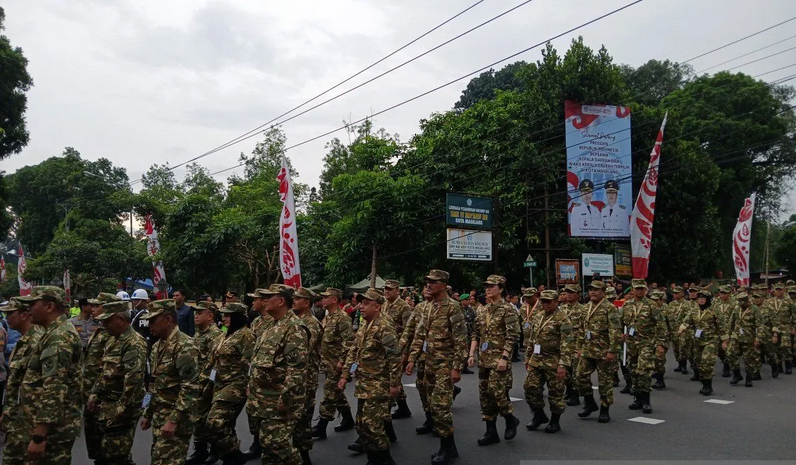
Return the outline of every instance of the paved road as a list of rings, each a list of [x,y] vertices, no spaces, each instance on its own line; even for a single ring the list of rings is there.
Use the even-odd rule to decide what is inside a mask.
[[[626,408],[632,399],[615,388],[615,404],[611,410],[612,423],[598,424],[594,413],[589,419],[579,419],[576,414],[580,407],[569,407],[561,419],[562,432],[552,435],[539,431],[526,431],[523,425],[531,419],[522,389],[525,372],[522,364],[514,363],[514,386],[511,392],[517,416],[524,422],[517,437],[512,441],[480,448],[475,441],[483,433],[484,425],[480,419],[476,375],[464,375],[460,385],[464,390],[454,404],[453,411],[457,443],[461,456],[454,464],[485,464],[498,458],[500,465],[515,464],[522,460],[586,459],[601,460],[680,460],[692,459],[729,460],[793,460],[793,434],[796,429],[793,400],[796,393],[796,376],[782,376],[771,380],[769,367],[763,368],[763,380],[755,382],[755,387],[730,386],[727,378],[714,377],[714,394],[708,398],[699,395],[700,383],[689,381],[687,376],[671,372],[675,362],[669,360],[666,391],[652,393],[653,414],[647,415]],[[438,448],[437,438],[415,435],[414,428],[424,420],[415,388],[406,387],[414,418],[396,421],[395,426],[399,441],[393,445],[392,454],[398,464],[429,464],[430,454]],[[317,441],[311,454],[315,464],[365,464],[366,457],[352,455],[345,446],[356,438],[355,430],[335,434],[330,423],[328,440]],[[148,464],[151,432],[138,431],[132,457],[138,465]],[[73,464],[88,464],[84,442],[80,438],[74,447]],[[237,429],[245,447],[252,442],[247,430],[246,416],[242,414]],[[628,419],[641,416],[664,421],[655,425],[632,422]],[[705,403],[709,399],[733,402],[728,404]],[[352,387],[349,383],[348,399],[354,404]],[[414,379],[406,376],[403,383],[412,384]],[[504,425],[501,418],[498,425],[502,435]]]

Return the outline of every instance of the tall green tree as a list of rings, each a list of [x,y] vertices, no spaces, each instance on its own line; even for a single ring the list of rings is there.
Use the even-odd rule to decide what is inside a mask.
[[[4,29],[5,12],[0,6],[0,63],[3,63],[0,67],[0,160],[14,154],[19,153],[29,140],[29,133],[26,128],[25,113],[27,106],[27,98],[26,93],[34,83],[27,70],[28,61],[20,47],[13,47],[6,35],[2,33]]]

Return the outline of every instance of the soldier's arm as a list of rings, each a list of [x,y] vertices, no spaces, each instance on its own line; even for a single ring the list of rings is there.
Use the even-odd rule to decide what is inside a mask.
[[[561,324],[560,328],[561,336],[560,347],[559,366],[570,367],[574,348],[574,339],[571,321],[568,317],[565,317]]]
[[[406,328],[408,321],[410,318],[412,314],[412,309],[404,300],[404,303],[402,307],[402,311],[400,317],[402,321],[402,325],[401,326],[402,328]],[[397,335],[400,336],[402,335]]]
[[[451,327],[451,334],[454,340],[453,360],[453,366],[455,370],[460,370],[466,362],[468,357],[469,349],[466,324],[464,318],[460,305],[456,303],[450,307],[449,320]]]
[[[241,347],[240,347],[242,359],[249,363],[251,362],[252,357],[255,343],[253,334],[250,332],[241,337]],[[246,369],[245,374],[247,380],[250,372],[250,371]]]
[[[179,424],[189,419],[190,410],[193,406],[196,399],[200,396],[202,389],[199,377],[198,356],[198,351],[192,340],[187,342],[180,347],[175,355],[175,363],[177,371],[178,380],[180,385],[180,391],[168,420],[178,425]]]
[[[47,346],[43,348],[40,356],[42,383],[40,398],[36,401],[38,408],[33,409],[33,424],[58,424],[62,419],[64,414],[69,408],[74,399],[69,399],[67,395],[69,379],[69,371],[73,362],[71,356],[72,346],[68,338],[68,334],[53,335]],[[79,336],[74,332],[74,337],[79,345]]]
[[[349,352],[355,347],[355,339],[352,324],[350,318],[338,318],[338,329],[342,344],[344,348],[341,358],[337,362],[345,363]]]
[[[381,337],[381,344],[385,351],[386,360],[389,368],[390,378],[390,387],[400,387],[402,375],[401,354],[394,328],[390,325],[385,325],[382,330]]]
[[[414,335],[409,352],[409,362],[416,363],[423,349],[424,342],[426,341],[427,332],[425,319],[416,314],[415,319],[417,323],[415,330]]]
[[[513,308],[509,308],[504,319],[505,333],[505,337],[503,351],[510,359],[515,343],[519,338],[520,334],[520,329],[518,317],[516,312]]]
[[[400,339],[399,346],[402,353],[408,355],[414,335],[415,331],[418,312],[414,310],[410,315],[406,323],[403,328],[403,332]]]
[[[140,407],[143,396],[144,373],[146,360],[146,344],[142,337],[141,343],[137,345],[131,344],[127,344],[123,347],[121,363],[125,371],[125,375],[123,383],[123,391],[117,403],[117,410],[116,415],[123,417],[136,417]]]
[[[753,310],[755,329],[755,338],[759,341],[764,341],[766,336],[765,321],[758,307],[754,307]]]
[[[350,370],[354,363],[358,360],[361,346],[361,341],[364,336],[364,332],[358,332],[355,336],[355,342],[352,348],[348,352],[345,360],[343,366],[341,374],[341,379],[350,379]]]
[[[654,342],[656,347],[659,346],[667,347],[667,332],[668,334],[664,312],[661,309],[653,307],[653,315],[655,319],[655,329]]]
[[[157,354],[162,341],[156,341],[149,353],[149,359],[146,361],[151,365],[153,360],[157,360]],[[150,401],[150,405],[147,405],[144,409],[142,416],[151,422],[153,418],[153,413]],[[148,383],[148,391],[147,393],[151,395],[153,388],[154,378],[151,374]]]
[[[303,402],[306,386],[306,369],[308,337],[304,331],[298,324],[290,328],[285,343],[284,356],[287,367],[282,393],[280,394],[279,402],[286,407],[289,412],[297,413]]]
[[[716,322],[721,341],[725,341],[729,340],[729,325],[728,321],[724,317],[722,313],[714,309],[714,313],[716,320]]]
[[[609,333],[609,347],[607,352],[615,354],[619,354],[621,351],[623,330],[619,315],[619,310],[612,304],[605,302],[610,307],[608,311]]]

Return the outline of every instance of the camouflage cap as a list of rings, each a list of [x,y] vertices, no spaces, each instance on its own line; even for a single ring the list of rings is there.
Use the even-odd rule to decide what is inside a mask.
[[[738,300],[748,300],[749,296],[746,292],[742,292],[738,294],[734,297]]]
[[[324,291],[318,295],[326,297],[329,296],[335,296],[339,298],[342,298],[343,293],[340,289],[332,288],[328,288]]]
[[[681,286],[676,286],[671,290],[675,293],[683,293],[684,291],[683,287]]]
[[[647,282],[643,279],[632,279],[631,283],[631,287],[635,289],[638,288],[647,288]]]
[[[302,298],[311,300],[316,297],[317,294],[313,291],[307,288],[303,287],[299,287],[295,292],[294,294],[294,298]]]
[[[384,288],[387,289],[399,289],[400,287],[400,282],[397,280],[391,279],[389,279],[385,281]]]
[[[533,287],[528,287],[530,288],[526,288],[523,294],[523,297],[534,297],[538,292],[537,288]]]
[[[247,297],[248,296],[252,298],[263,298],[265,293],[267,292],[267,289],[263,288],[258,288],[252,293],[247,293]]]
[[[244,304],[236,302],[232,302],[221,308],[219,311],[224,314],[240,313],[245,315],[248,311],[248,308]]]
[[[140,319],[148,320],[153,318],[157,316],[166,311],[176,311],[176,303],[174,299],[162,299],[151,302],[147,304],[148,313],[141,315]]]
[[[773,289],[776,290],[784,290],[785,288],[785,286],[782,282],[774,284]]]
[[[665,294],[664,292],[656,290],[650,293],[650,298],[654,300],[659,300],[664,298]]]
[[[600,280],[593,280],[588,286],[589,289],[605,290],[606,286],[604,282]]]
[[[425,278],[427,280],[439,281],[447,283],[450,277],[449,273],[443,270],[431,269],[429,273]]]
[[[701,289],[697,291],[697,295],[699,296],[708,297],[712,297],[712,292],[707,289]]]
[[[698,292],[701,290],[695,285],[691,285],[688,289],[688,291],[689,293],[694,292]]]
[[[66,294],[63,288],[55,286],[36,286],[32,288],[30,295],[17,297],[18,300],[22,302],[33,302],[47,298],[48,300],[52,300],[62,305],[66,305]]]
[[[497,275],[491,275],[486,278],[486,280],[482,283],[484,284],[495,285],[505,285],[506,281],[505,277]]]
[[[12,297],[4,306],[0,307],[0,312],[13,312],[17,310],[23,310],[28,308],[28,305],[18,299],[18,297]]]
[[[196,304],[196,309],[200,311],[205,310],[217,311],[218,310],[218,306],[214,303],[205,301],[201,301]]]
[[[376,289],[370,288],[364,293],[357,294],[357,301],[362,303],[362,300],[369,300],[381,303],[385,300],[383,297]]]
[[[97,299],[94,299],[96,305],[100,305],[111,302],[121,301],[121,298],[115,294],[111,293],[102,292],[98,294]]]
[[[564,291],[569,292],[576,293],[580,292],[580,290],[579,286],[571,284],[568,284],[563,287]]]
[[[272,284],[265,292],[261,292],[263,296],[268,297],[274,295],[281,295],[286,297],[293,298],[295,293],[295,288],[284,284]]]
[[[796,293],[796,286],[789,286],[787,289],[787,293],[791,294],[792,293]]]
[[[758,290],[752,290],[752,297],[755,298],[761,298],[765,295]]]
[[[548,301],[553,300],[557,300],[558,299],[558,295],[556,291],[552,290],[545,290],[541,292],[540,296],[540,300],[546,300]]]
[[[729,285],[723,285],[719,287],[719,292],[722,293],[728,293],[728,294],[732,292],[732,287]]]
[[[128,302],[122,301],[118,301],[116,302],[111,302],[107,303],[102,306],[102,312],[94,318],[101,321],[107,319],[116,314],[118,314],[129,310],[129,306]]]
[[[789,279],[786,281],[786,285],[791,286],[792,286],[796,285],[796,281],[793,280],[793,279]]]
[[[606,297],[610,299],[615,299],[618,297],[616,291],[614,287],[607,287],[606,290]]]

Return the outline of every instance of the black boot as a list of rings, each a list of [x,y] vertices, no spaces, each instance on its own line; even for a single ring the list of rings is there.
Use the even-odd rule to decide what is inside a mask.
[[[613,387],[618,387],[620,383],[620,381],[619,376],[617,371],[614,371],[613,378]]]
[[[694,374],[693,375],[690,379],[692,381],[700,381],[700,377],[698,368],[694,368],[693,370]]]
[[[312,438],[325,439],[327,438],[327,433],[326,431],[328,423],[328,420],[320,418],[315,426],[312,427]],[[255,437],[255,442],[259,452],[259,442],[257,437]],[[248,451],[247,454],[248,457]]]
[[[723,364],[721,377],[727,378],[731,376],[730,374],[730,370],[729,366],[725,361]]]
[[[600,410],[596,403],[593,394],[588,395],[584,396],[584,406],[582,410],[578,412],[578,416],[582,418],[588,417],[591,413]]]
[[[756,377],[749,371],[747,371],[746,374],[745,387],[753,387],[753,379]]]
[[[210,465],[214,464],[218,462],[220,458],[220,455],[218,451],[216,446],[212,443],[210,445],[209,452],[209,456],[205,462],[204,461],[205,465]]]
[[[736,385],[742,381],[744,379],[741,373],[740,369],[734,369],[733,372],[733,376],[729,383],[732,385]]]
[[[340,410],[341,415],[342,419],[341,423],[334,427],[334,432],[342,432],[350,430],[355,427],[355,422],[351,412],[350,408]]]
[[[777,378],[779,374],[778,364],[774,362],[771,362],[772,376],[772,378]]]
[[[541,425],[549,422],[550,420],[545,413],[543,409],[533,409],[533,415],[532,420],[526,425],[526,429],[532,431],[537,429]]]
[[[195,465],[204,464],[210,455],[208,451],[208,445],[206,442],[194,441],[194,450],[193,454],[186,459],[185,464],[188,465]]]
[[[347,448],[349,450],[357,453],[361,453],[365,451],[364,450],[361,443],[361,438],[358,436],[356,440],[348,445]]]
[[[682,371],[682,367],[678,360],[678,365],[675,367],[673,371],[678,373]]]
[[[504,439],[509,440],[513,439],[516,435],[517,429],[521,421],[512,414],[509,414],[504,417],[506,423],[506,427],[504,433]]]
[[[571,387],[567,387],[565,395],[566,401],[566,405],[571,406],[576,406],[580,405],[579,396],[577,390],[570,386]]]
[[[482,437],[477,440],[478,445],[481,446],[489,445],[499,443],[500,441],[499,437],[497,432],[496,421],[492,420],[486,422],[486,431]]]
[[[402,399],[397,401],[397,409],[393,412],[391,416],[393,420],[408,418],[412,416],[412,414],[407,404],[406,399]]]
[[[451,459],[458,457],[458,451],[457,451],[453,434],[449,436],[440,438],[440,451],[432,456],[432,465],[447,465]],[[497,437],[496,428],[495,430],[495,434]]]
[[[546,433],[555,433],[560,431],[561,429],[559,422],[561,414],[552,413],[551,418],[545,430]]]
[[[792,373],[792,361],[785,361],[785,374],[787,375],[791,375]]]
[[[385,449],[387,450],[379,451],[377,453],[377,458],[379,459],[379,463],[383,464],[384,465],[396,465],[396,463],[392,457],[391,456],[389,449]]]
[[[680,373],[684,375],[688,375],[687,362],[686,360],[682,360],[681,362],[680,360]]]
[[[652,409],[650,399],[651,392],[645,392],[643,393],[639,393],[643,395],[642,396],[641,400],[642,404],[642,412],[645,414],[650,414],[652,413]]]
[[[259,434],[255,434],[251,445],[243,454],[247,461],[252,460],[256,458],[260,458],[262,454],[261,449],[259,438]],[[325,424],[324,422],[323,432],[323,437],[321,438],[326,438],[325,429]],[[319,424],[325,421],[320,419]],[[313,431],[313,437],[317,437]]]
[[[780,374],[785,372],[784,368],[783,367],[783,362],[781,359],[777,365],[777,369]]]
[[[631,393],[632,387],[632,382],[630,378],[626,378],[625,380],[626,384],[625,385],[620,391],[620,393],[626,394]]]
[[[393,424],[391,421],[384,421],[384,427],[387,435],[389,439],[390,443],[395,443],[398,439],[395,432]]]
[[[644,393],[638,392],[634,395],[633,402],[627,407],[631,410],[640,410],[642,407],[642,398]]]
[[[471,371],[467,365],[465,365],[461,372],[463,374],[472,374],[474,373],[472,370]]]
[[[223,459],[222,465],[244,465],[247,461],[242,452],[238,450],[236,450],[228,455]],[[310,462],[304,462],[307,463],[312,463]]]
[[[609,407],[607,406],[603,406],[601,405],[599,410],[600,410],[598,421],[600,423],[606,423],[610,422]]]
[[[302,465],[312,465],[312,463],[311,459],[309,455],[309,451],[307,450],[302,450],[301,449],[300,454],[302,461]]]
[[[455,385],[454,384],[453,391],[453,398],[454,402],[456,398],[461,392],[463,390],[459,387]]]
[[[426,420],[421,426],[416,428],[416,433],[422,435],[431,433],[433,430],[434,423],[432,415],[430,411],[426,411],[425,414]]]
[[[711,395],[713,391],[712,386],[712,379],[708,379],[706,380],[701,380],[703,387],[700,391],[699,391],[701,395],[707,396]]]
[[[656,379],[656,383],[652,385],[652,388],[658,390],[662,390],[666,388],[666,385],[664,381],[664,375],[660,373],[653,375],[653,378]]]
[[[379,465],[379,460],[377,456],[377,452],[371,451],[366,453],[367,460],[366,465]]]
[[[758,370],[753,376],[755,377],[753,378],[755,381],[759,381],[762,380],[762,376],[760,372]]]

